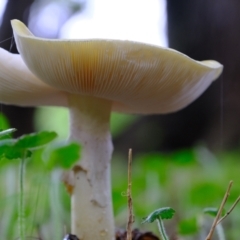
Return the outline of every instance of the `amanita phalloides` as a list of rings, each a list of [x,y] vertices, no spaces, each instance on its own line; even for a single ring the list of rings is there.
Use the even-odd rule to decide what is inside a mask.
[[[98,39],[74,40],[43,39],[34,36],[22,22],[13,19],[12,24],[16,44],[20,55],[10,53],[0,48],[0,101],[4,103],[26,106],[37,106],[44,105],[63,106],[68,108],[70,113],[70,140],[78,141],[83,147],[82,157],[73,170],[74,181],[67,184],[72,184],[71,205],[71,218],[72,234],[76,234],[80,239],[87,240],[99,239],[110,240],[114,239],[114,221],[112,207],[110,169],[111,157],[113,149],[109,125],[111,111],[139,114],[163,114],[179,110],[186,106],[199,97],[222,72],[222,65],[213,60],[203,61],[196,61],[183,54],[171,49],[129,41],[107,40]]]

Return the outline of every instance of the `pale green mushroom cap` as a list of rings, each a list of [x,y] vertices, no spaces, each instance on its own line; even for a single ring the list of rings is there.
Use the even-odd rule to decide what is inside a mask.
[[[113,102],[112,111],[146,114],[166,113],[176,111],[188,105],[202,94],[209,86],[221,74],[223,67],[220,63],[212,60],[204,61],[196,61],[181,53],[171,49],[129,41],[107,40],[54,40],[35,37],[24,24],[17,20],[12,20],[14,36],[20,56],[3,52],[7,56],[2,57],[2,49],[0,53],[0,101],[12,103],[16,100],[15,104],[34,105],[39,101],[46,105],[67,105],[66,93],[86,95],[107,99]],[[22,92],[29,94],[28,98],[33,104],[23,101]],[[46,98],[50,92],[51,99]],[[10,59],[4,63],[4,58]],[[1,94],[5,91],[5,96]]]

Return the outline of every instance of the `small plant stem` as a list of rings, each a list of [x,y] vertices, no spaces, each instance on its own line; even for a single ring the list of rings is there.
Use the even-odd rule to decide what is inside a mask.
[[[156,219],[158,227],[158,228],[160,235],[160,240],[168,240],[168,237],[165,231],[165,229],[163,225],[163,220],[162,222],[161,218],[157,218],[159,219]]]
[[[24,182],[25,164],[25,157],[24,157],[20,160],[19,185],[20,194],[19,201],[18,219],[19,221],[19,230],[20,240],[26,240],[25,227],[25,212],[24,195]]]
[[[211,240],[212,238],[212,236],[216,227],[218,223],[218,221],[222,213],[223,208],[226,202],[230,192],[231,186],[232,188],[233,181],[230,181],[226,192],[222,201],[216,217],[215,218],[209,233],[205,240]]]
[[[132,164],[132,149],[129,149],[128,162],[128,191],[127,189],[128,204],[129,214],[127,226],[127,240],[131,240],[132,238],[132,225],[134,221],[133,209],[132,204],[132,184],[131,180]]]
[[[238,203],[240,200],[240,195],[237,199],[226,214],[221,218],[218,220],[217,224],[220,224],[232,211]]]

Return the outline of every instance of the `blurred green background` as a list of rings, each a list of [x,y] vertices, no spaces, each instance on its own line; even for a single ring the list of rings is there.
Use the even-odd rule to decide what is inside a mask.
[[[229,209],[239,195],[239,169],[236,164],[240,156],[239,151],[225,151],[214,155],[203,145],[198,145],[192,148],[165,153],[154,152],[133,154],[132,179],[132,188],[133,206],[135,219],[134,228],[139,228],[144,231],[152,231],[157,234],[157,227],[154,223],[141,225],[142,219],[154,210],[161,207],[170,206],[176,210],[176,214],[172,220],[166,221],[166,228],[169,235],[179,234],[186,239],[205,239],[196,236],[206,235],[211,223],[211,219],[203,215],[203,209],[207,207],[218,207],[224,195],[229,181],[233,180],[234,184],[225,209]],[[61,172],[57,169],[52,172],[46,171],[42,155],[42,149],[34,152],[32,159],[28,161],[26,166],[25,183],[26,216],[27,236],[36,236],[45,240],[62,239],[63,234],[70,231],[70,198],[61,180]],[[17,220],[19,191],[18,187],[19,177],[19,161],[9,161],[3,159],[0,163],[0,217],[0,232],[4,239],[16,239],[18,235],[18,224]],[[127,187],[127,165],[128,151],[120,153],[115,153],[112,162],[112,193],[116,226],[125,230],[128,216],[127,199],[126,195]],[[38,120],[47,115],[49,109],[40,109],[36,116],[37,130],[55,130],[60,136],[58,141],[64,140],[67,133],[67,126],[68,118],[65,110],[55,111],[54,116],[62,123],[58,126],[50,121],[41,121],[38,125]],[[225,228],[228,239],[236,239],[239,234],[239,205],[223,224]],[[125,127],[135,119],[128,116],[120,115],[114,115],[111,122],[113,134],[117,134],[124,126],[118,122],[125,123]],[[9,126],[5,117],[1,115],[0,120],[2,128],[8,128]]]

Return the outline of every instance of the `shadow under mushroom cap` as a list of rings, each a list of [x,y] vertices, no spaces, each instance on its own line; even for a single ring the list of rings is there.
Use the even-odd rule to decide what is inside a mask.
[[[72,93],[92,96],[107,99],[113,101],[113,111],[147,114],[172,112],[180,109],[188,105],[202,94],[208,87],[221,73],[223,68],[221,64],[215,61],[211,60],[199,62],[194,60],[183,54],[171,49],[129,41],[107,40],[95,39],[97,40],[60,40],[44,39],[33,36],[23,23],[17,20],[13,20],[12,24],[15,40],[19,51],[25,63],[32,72],[45,83],[60,90]]]

